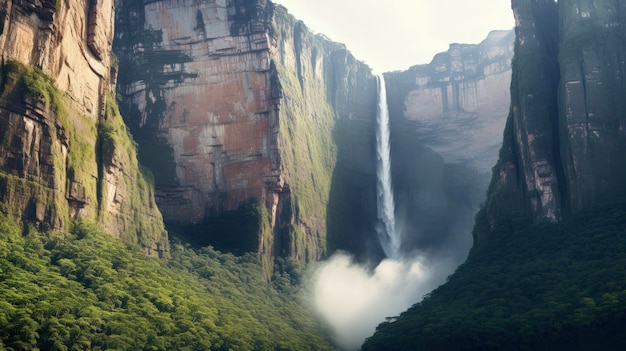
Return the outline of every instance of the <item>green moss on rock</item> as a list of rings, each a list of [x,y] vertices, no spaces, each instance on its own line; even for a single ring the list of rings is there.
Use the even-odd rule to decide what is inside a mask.
[[[155,249],[162,251],[167,250],[167,235],[159,212],[154,201],[154,178],[139,166],[136,156],[136,147],[120,115],[114,99],[108,95],[106,117],[98,124],[92,118],[79,113],[65,93],[55,87],[54,81],[37,68],[29,67],[17,61],[8,61],[2,66],[0,78],[0,104],[8,108],[0,113],[0,119],[7,128],[2,128],[2,142],[0,150],[4,159],[0,163],[0,198],[3,210],[17,218],[35,223],[38,229],[48,230],[66,227],[70,218],[81,218],[101,222],[110,234],[143,245],[148,251]],[[117,212],[111,202],[120,202]],[[109,183],[118,187],[110,192]],[[105,195],[114,194],[115,198],[109,199]]]
[[[154,199],[154,175],[146,168],[141,166],[137,160],[137,147],[120,114],[116,101],[111,94],[107,94],[106,101],[106,113],[105,118],[99,121],[98,128],[101,163],[100,195],[101,219],[110,229],[115,234],[128,241],[139,243],[148,250],[166,251],[168,246],[167,237],[162,218]]]
[[[286,233],[292,255],[300,259],[316,259],[326,254],[328,250],[326,209],[329,202],[332,175],[337,161],[337,146],[333,136],[336,119],[336,112],[331,104],[330,86],[325,80],[325,73],[318,70],[320,62],[324,71],[332,67],[323,67],[324,61],[342,46],[309,32],[303,24],[298,22],[281,7],[277,7],[273,22],[274,34],[279,42],[293,43],[295,50],[295,57],[291,57],[291,52],[281,52],[275,61],[278,78],[282,89],[283,99],[280,110],[279,122],[281,159],[291,191],[293,212],[295,221]]]

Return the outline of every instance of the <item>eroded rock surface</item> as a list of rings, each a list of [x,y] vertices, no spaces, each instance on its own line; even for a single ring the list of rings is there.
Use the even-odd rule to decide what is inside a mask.
[[[387,75],[390,88],[390,109],[392,116],[401,116],[413,124],[416,136],[424,144],[443,156],[444,160],[449,163],[462,163],[482,172],[488,172],[497,160],[497,152],[501,146],[502,132],[510,104],[511,60],[513,56],[513,47],[514,33],[510,31],[493,31],[481,44],[451,44],[449,50],[435,56],[430,64],[414,66],[403,72],[392,72]]]
[[[117,14],[118,31],[115,47],[120,59],[119,91],[124,98],[123,111],[140,146],[141,159],[155,172],[157,200],[167,222],[192,234],[198,241],[222,248],[290,256],[300,259],[317,259],[327,250],[326,213],[337,150],[333,132],[336,119],[361,114],[363,98],[354,97],[366,93],[368,104],[374,104],[375,91],[369,68],[352,57],[343,46],[312,33],[283,9],[267,1],[217,1],[186,2],[155,1],[140,3],[128,1],[122,2]],[[256,237],[245,236],[236,222],[239,214],[259,205],[267,209],[271,232],[260,230]],[[368,109],[366,118],[374,117]]]
[[[47,1],[1,1],[0,6],[0,46],[3,62],[0,97],[0,121],[3,139],[0,150],[0,196],[5,210],[18,218],[32,222],[41,230],[66,228],[72,218],[81,217],[100,223],[108,233],[143,244],[147,251],[162,251],[167,249],[167,236],[151,190],[123,185],[145,182],[139,168],[130,137],[125,130],[108,130],[115,140],[111,158],[102,158],[100,145],[104,136],[100,128],[103,123],[114,123],[115,113],[107,113],[108,109],[115,109],[114,98],[106,99],[115,84],[116,66],[110,55],[113,33],[114,4],[112,0],[75,2]]]

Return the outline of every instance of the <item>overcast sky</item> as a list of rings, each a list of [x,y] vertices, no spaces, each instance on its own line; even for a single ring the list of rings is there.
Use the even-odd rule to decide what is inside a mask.
[[[331,0],[271,0],[283,5],[297,18],[303,21],[313,32],[322,33],[334,41],[344,43],[357,59],[364,61],[378,73],[396,70],[404,70],[416,64],[428,63],[437,52],[447,51],[449,43],[480,43],[492,29],[513,29],[514,22],[509,0]]]

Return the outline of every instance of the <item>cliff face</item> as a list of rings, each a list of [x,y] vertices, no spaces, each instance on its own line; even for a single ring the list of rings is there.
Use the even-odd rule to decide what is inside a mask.
[[[495,163],[510,102],[511,61],[513,54],[514,33],[510,31],[493,31],[481,44],[452,44],[448,51],[436,55],[430,64],[415,66],[406,71],[386,74],[390,93],[390,115],[401,117],[410,122],[417,138],[424,144],[443,156],[444,160],[449,163],[463,163],[482,172],[488,172]]]
[[[560,149],[563,168],[565,201],[563,205],[567,211],[576,212],[607,198],[624,196],[626,192],[624,157],[626,149],[626,82],[624,78],[626,67],[624,60],[626,53],[626,4],[619,1],[572,0],[559,3],[560,39],[560,51],[559,56],[560,80],[558,89]]]
[[[514,36],[512,31],[494,31],[479,45],[452,44],[447,52],[436,55],[430,64],[415,66],[406,71],[386,73],[391,127],[391,153],[394,193],[396,204],[396,218],[404,235],[404,250],[419,249],[430,254],[443,255],[458,263],[463,261],[472,243],[470,233],[474,217],[487,186],[486,176],[495,162],[510,101],[509,90],[511,75],[512,44]]]
[[[279,122],[280,126],[279,147],[285,180],[290,187],[290,208],[282,207],[282,213],[289,209],[294,219],[292,224],[287,226],[277,223],[282,230],[277,237],[282,243],[277,245],[278,253],[312,258],[339,248],[347,249],[351,242],[357,242],[354,253],[364,253],[363,243],[376,237],[365,231],[356,239],[352,234],[355,228],[344,228],[345,221],[349,220],[352,226],[363,224],[376,219],[375,176],[375,157],[373,144],[376,110],[376,83],[369,67],[354,58],[342,44],[335,43],[320,35],[316,35],[309,31],[303,23],[294,19],[284,8],[279,6],[275,10],[272,55],[282,93],[279,108]],[[358,218],[350,218],[353,209],[358,209]]]
[[[494,171],[485,210],[479,217],[475,234],[479,236],[491,227],[516,219],[531,221],[542,219],[555,220],[579,211],[600,201],[625,195],[623,155],[626,150],[624,127],[624,64],[620,58],[624,56],[624,22],[625,5],[616,1],[559,1],[558,5],[552,1],[520,1],[512,1],[517,33],[511,90],[511,109],[498,162]]]
[[[0,132],[2,140],[0,147],[0,199],[4,210],[16,217],[34,223],[39,229],[52,230],[67,227],[71,218],[80,217],[99,222],[110,234],[140,243],[149,251],[167,249],[166,234],[147,179],[139,169],[132,140],[124,128],[110,92],[115,83],[116,67],[110,55],[113,27],[113,1],[99,0],[80,3],[56,1],[1,1],[0,6],[0,49],[3,57],[0,93]]]
[[[171,229],[191,235],[193,241],[239,252],[259,252],[269,270],[272,256],[280,255],[305,260],[318,259],[334,249],[345,249],[362,256],[381,254],[375,232],[376,220],[375,141],[376,82],[368,66],[354,58],[342,45],[310,32],[302,22],[296,20],[283,8],[263,0],[231,1],[116,1],[97,1],[82,5],[59,2],[2,2],[1,43],[5,62],[2,74],[2,148],[1,199],[6,210],[45,229],[61,228],[77,216],[99,222],[111,234],[142,243],[148,251],[166,248],[166,236],[153,195]],[[478,47],[457,45],[428,68],[415,68],[403,75],[388,74],[391,108],[395,190],[408,238],[406,250],[446,240],[422,233],[455,233],[471,219],[475,185],[464,166],[450,166],[419,142],[420,121],[429,121],[447,111],[462,119],[473,119],[480,108],[490,110],[499,104],[499,98],[486,99],[481,94],[505,75],[506,34],[494,33],[487,42],[495,43]],[[154,178],[137,163],[134,144],[118,110],[111,89],[116,85],[123,102],[121,109],[139,148],[139,158],[154,172]],[[437,101],[429,115],[422,118],[415,107],[433,99]],[[116,21],[115,50],[120,60],[110,55],[114,16]],[[466,156],[450,151],[447,156],[454,161]],[[441,150],[459,149],[458,144]]]
[[[249,231],[235,223],[227,227],[221,226],[224,222],[206,223],[207,219],[228,216],[235,222],[253,208],[246,207],[249,199],[273,209],[277,207],[279,198],[284,191],[277,148],[277,113],[275,100],[280,97],[280,91],[270,89],[275,72],[271,71],[268,30],[271,11],[266,2],[200,1],[190,5],[184,2],[154,1],[148,2],[120,1],[116,14],[116,32],[115,49],[120,61],[120,75],[118,90],[123,97],[122,111],[139,145],[140,159],[154,172],[158,204],[166,221],[193,233],[204,244],[210,242],[218,248],[239,247],[246,251],[262,250],[256,237],[244,237]],[[231,237],[213,237],[216,228],[231,232]]]
[[[337,148],[333,133],[336,121],[351,115],[372,117],[370,110],[362,108],[357,102],[376,100],[369,68],[352,57],[343,46],[311,33],[304,25],[268,1],[207,1],[189,3],[163,1],[138,2],[122,1],[118,10],[115,49],[120,59],[120,82],[118,90],[124,98],[123,111],[139,144],[141,160],[155,172],[157,201],[167,223],[192,233],[195,240],[221,248],[291,256],[301,259],[317,259],[328,247],[326,231],[326,206],[329,200],[331,178],[337,159]],[[241,228],[241,214],[263,210],[262,226],[253,215],[251,227]],[[259,231],[246,230],[257,225]],[[354,95],[368,95],[355,100]]]

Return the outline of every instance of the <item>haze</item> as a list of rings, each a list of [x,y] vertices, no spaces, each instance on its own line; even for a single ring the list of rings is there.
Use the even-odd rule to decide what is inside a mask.
[[[478,0],[474,1],[460,0],[390,0],[383,2],[376,0],[273,0],[289,9],[290,13],[302,21],[313,31],[325,35],[334,41],[344,43],[357,59],[365,61],[376,73],[407,69],[411,66],[430,62],[435,54],[447,50],[450,43],[480,43],[491,30],[504,29],[513,29],[514,21],[510,6],[510,1],[496,0]]]

